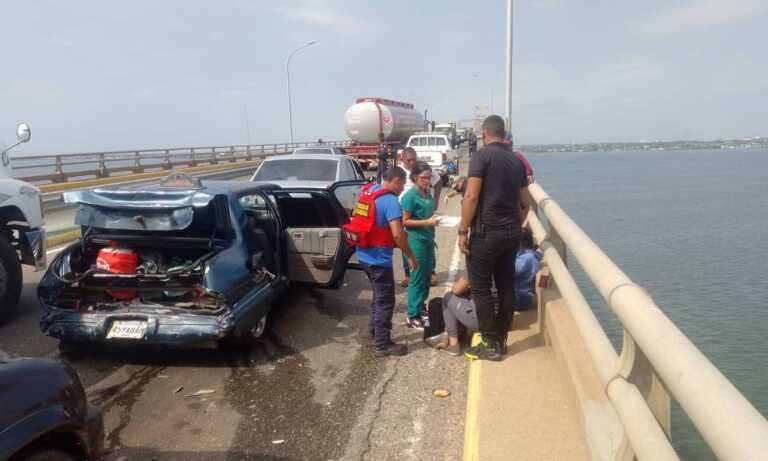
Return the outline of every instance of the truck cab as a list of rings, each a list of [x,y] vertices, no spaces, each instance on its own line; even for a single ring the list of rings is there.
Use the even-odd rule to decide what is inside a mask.
[[[22,287],[22,265],[32,266],[37,272],[46,268],[46,254],[45,231],[43,227],[42,198],[41,191],[33,185],[13,178],[9,150],[22,143],[28,142],[31,136],[31,130],[27,124],[21,123],[17,128],[18,142],[7,148],[0,142],[0,324],[6,320],[12,310],[18,303]]]
[[[456,160],[457,156],[457,152],[452,146],[450,138],[447,134],[438,132],[425,132],[412,135],[408,140],[407,147],[412,147],[417,153],[418,160],[428,163],[432,169],[440,175],[444,184],[448,184],[449,175],[448,168],[448,163]]]

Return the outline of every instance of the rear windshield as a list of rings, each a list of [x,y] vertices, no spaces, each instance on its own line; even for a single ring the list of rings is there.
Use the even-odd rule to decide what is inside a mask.
[[[254,178],[255,181],[297,180],[335,181],[338,161],[332,160],[294,159],[295,160],[285,159],[264,162],[259,169]]]
[[[333,149],[325,148],[301,148],[294,151],[294,154],[333,154],[335,153]]]

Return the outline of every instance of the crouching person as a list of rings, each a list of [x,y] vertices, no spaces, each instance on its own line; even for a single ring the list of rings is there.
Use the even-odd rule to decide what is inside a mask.
[[[445,332],[425,339],[428,344],[437,349],[443,349],[450,355],[458,357],[461,353],[459,341],[462,332],[466,332],[471,335],[479,330],[477,315],[474,302],[470,298],[470,285],[466,278],[460,277],[453,285],[450,291],[443,296],[441,306],[442,312],[438,317],[429,312],[430,324],[440,324],[439,316],[441,317]],[[436,304],[430,303],[430,308]]]
[[[359,201],[354,210],[351,221],[344,228],[347,241],[356,247],[358,260],[371,283],[373,292],[370,321],[364,335],[374,341],[374,354],[378,357],[393,355],[403,355],[407,353],[407,345],[394,343],[391,338],[392,320],[395,303],[395,286],[392,262],[393,250],[395,246],[399,247],[407,257],[412,268],[417,268],[418,264],[409,246],[402,224],[402,212],[397,196],[402,192],[406,179],[406,173],[402,168],[395,166],[386,170],[381,184],[371,183],[363,187]]]

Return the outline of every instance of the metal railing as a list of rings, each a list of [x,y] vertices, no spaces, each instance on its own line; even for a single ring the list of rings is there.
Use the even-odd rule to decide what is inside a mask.
[[[768,422],[734,386],[672,322],[653,301],[646,291],[631,281],[536,183],[528,187],[535,202],[528,219],[557,289],[568,306],[604,387],[604,391],[624,429],[625,439],[621,445],[631,449],[615,455],[618,460],[632,455],[642,460],[679,460],[670,442],[669,396],[676,400],[718,458],[724,460],[764,460],[768,453]],[[566,266],[566,250],[570,251],[622,325],[624,333],[621,355],[617,354],[610,341]]]
[[[254,160],[269,155],[286,153],[300,147],[342,147],[347,145],[349,141],[328,141],[321,144],[314,142],[283,143],[244,145],[183,147],[84,153],[34,155],[12,158],[13,176],[25,181],[39,184],[64,182],[75,179],[103,178],[120,175],[139,174],[150,171],[167,170],[182,167],[193,167],[201,165]]]

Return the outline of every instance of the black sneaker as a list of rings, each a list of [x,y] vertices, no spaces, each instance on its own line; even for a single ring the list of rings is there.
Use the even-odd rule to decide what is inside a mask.
[[[472,347],[465,351],[464,355],[471,360],[481,360],[500,361],[502,357],[498,350],[497,345],[484,339],[477,345]]]
[[[398,344],[391,341],[388,345],[383,348],[374,348],[374,354],[376,357],[395,356],[402,356],[407,354],[407,346],[404,344]]]
[[[410,329],[411,328],[418,330],[424,330],[424,321],[419,317],[408,318],[407,325]]]
[[[507,338],[508,334],[506,333],[502,334],[499,340],[498,345],[498,349],[499,353],[503,356],[507,354]]]

